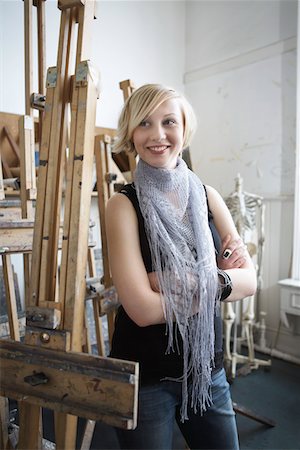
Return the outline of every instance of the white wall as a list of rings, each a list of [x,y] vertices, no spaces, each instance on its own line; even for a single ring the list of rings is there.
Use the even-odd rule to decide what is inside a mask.
[[[280,294],[277,280],[288,277],[291,263],[293,216],[293,202],[295,167],[296,76],[297,2],[292,0],[276,1],[263,0],[259,1],[187,1],[186,20],[186,53],[185,92],[194,105],[198,117],[199,127],[191,148],[193,168],[204,182],[213,185],[225,197],[235,189],[234,179],[239,172],[244,180],[244,190],[264,197],[266,205],[266,241],[263,271],[264,284],[261,296],[261,308],[267,312],[268,344],[272,346],[279,326]],[[277,348],[300,357],[300,337],[281,327]]]

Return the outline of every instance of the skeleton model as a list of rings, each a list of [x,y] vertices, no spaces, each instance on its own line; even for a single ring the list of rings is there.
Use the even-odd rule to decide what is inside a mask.
[[[236,180],[236,189],[225,201],[230,211],[238,231],[256,265],[258,285],[256,295],[242,300],[240,311],[240,319],[242,326],[241,338],[237,336],[237,322],[236,303],[224,303],[223,317],[225,332],[225,358],[226,362],[231,364],[231,375],[233,379],[236,374],[236,365],[239,363],[245,363],[249,371],[258,368],[260,365],[269,366],[272,362],[256,359],[254,352],[253,328],[255,320],[255,303],[256,305],[256,311],[259,311],[259,296],[262,285],[262,261],[264,246],[264,216],[265,208],[262,197],[242,191],[242,179],[238,173]],[[265,317],[266,313],[262,311],[260,314],[260,346],[265,348]],[[241,355],[237,353],[237,346],[242,340],[246,340],[248,347],[248,356]],[[230,351],[230,341],[232,324],[234,326],[233,341],[233,352]]]

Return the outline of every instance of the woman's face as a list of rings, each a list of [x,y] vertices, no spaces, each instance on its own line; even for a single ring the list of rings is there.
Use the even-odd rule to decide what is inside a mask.
[[[142,160],[153,167],[171,169],[175,168],[178,155],[182,151],[184,128],[182,112],[179,101],[175,99],[171,99],[164,102],[149,116],[143,120],[133,133],[133,142],[137,153]]]

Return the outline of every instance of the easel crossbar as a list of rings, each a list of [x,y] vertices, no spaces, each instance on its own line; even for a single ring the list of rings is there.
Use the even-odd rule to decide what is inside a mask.
[[[6,340],[0,340],[1,371],[0,375],[1,395],[50,408],[57,411],[95,420],[102,420],[110,424],[127,428],[135,427],[136,407],[136,395],[138,379],[138,363],[117,360],[79,353],[69,352],[59,352],[49,349],[41,348]],[[43,380],[42,384],[31,383],[27,380],[40,375]]]

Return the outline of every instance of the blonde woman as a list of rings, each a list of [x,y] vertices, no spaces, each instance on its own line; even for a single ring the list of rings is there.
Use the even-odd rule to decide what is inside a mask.
[[[121,449],[171,449],[175,419],[190,449],[238,449],[238,438],[234,413],[222,361],[222,324],[220,314],[220,301],[234,301],[253,294],[256,288],[256,275],[248,253],[241,241],[225,203],[215,189],[203,185],[197,176],[189,170],[180,155],[190,143],[197,123],[191,106],[184,97],[172,89],[157,84],[148,84],[137,89],[126,102],[120,115],[116,151],[129,150],[140,156],[133,183],[127,185],[108,201],[106,219],[110,262],[113,280],[121,302],[116,319],[111,356],[140,362],[140,382],[138,424],[134,431],[117,430]]]

